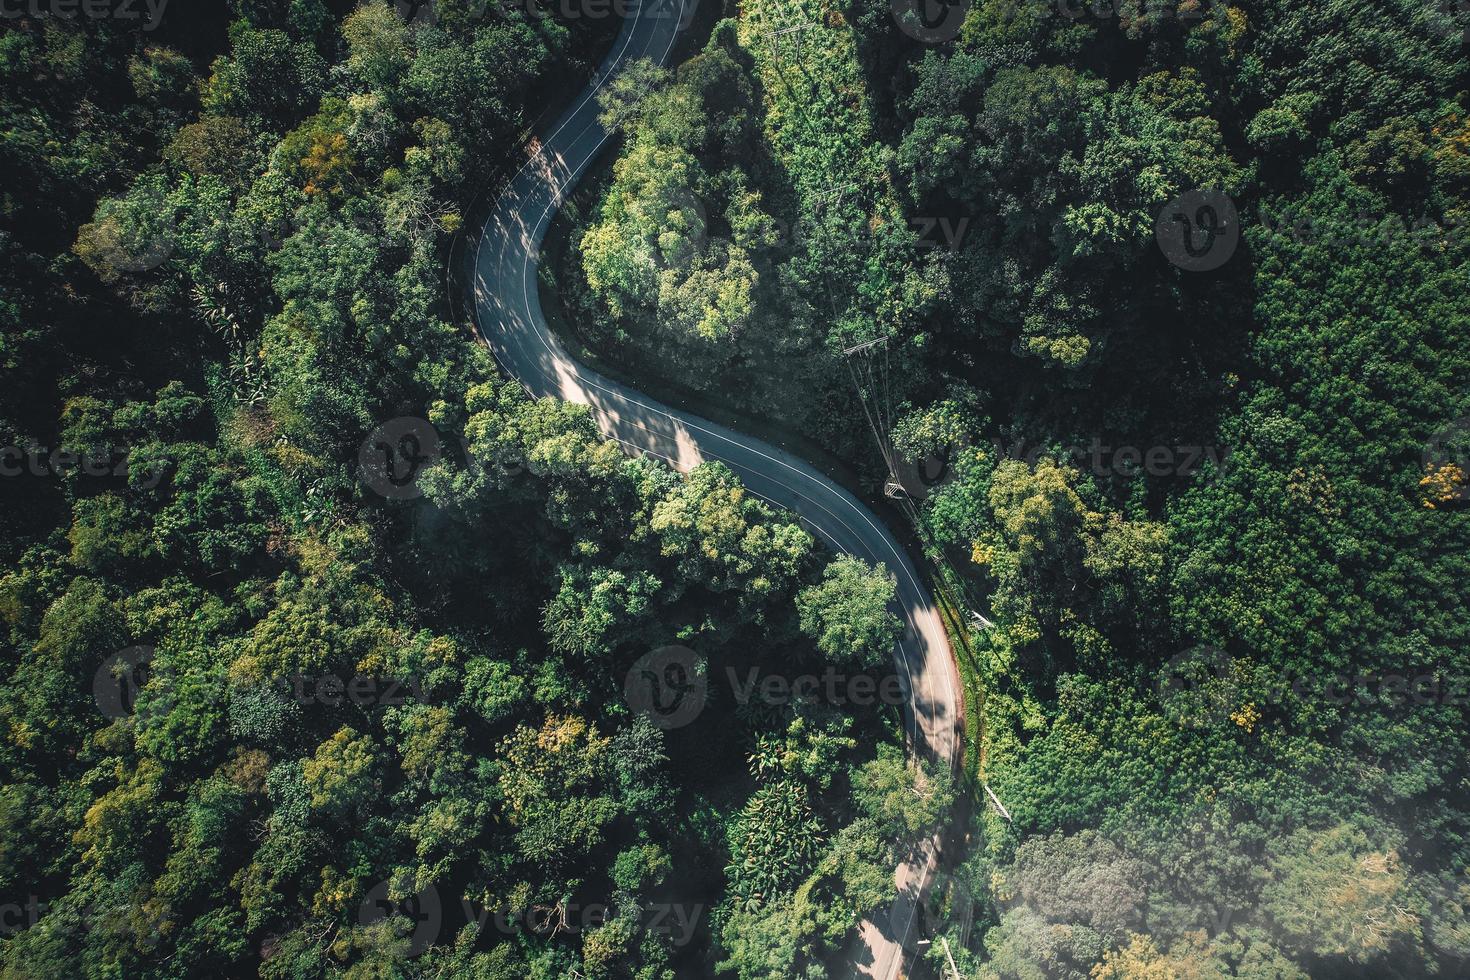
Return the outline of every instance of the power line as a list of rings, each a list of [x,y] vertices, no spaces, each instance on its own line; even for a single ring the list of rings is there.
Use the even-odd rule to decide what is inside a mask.
[[[842,354],[846,356],[866,350],[880,344],[884,343],[889,339],[887,334],[843,350]]]
[[[887,469],[883,487],[883,495],[896,501],[916,528],[920,527],[920,515],[898,476],[899,460],[891,435],[896,413],[896,404],[893,396],[888,341],[893,338],[890,333],[842,350],[861,405]],[[881,362],[877,355],[881,347]]]
[[[813,211],[824,208],[830,202],[835,201],[839,202],[846,197],[848,192],[857,189],[858,185],[854,180],[850,182],[828,190],[814,196],[813,201]]]
[[[790,36],[796,58],[801,59],[801,33],[814,26],[810,23],[802,23],[786,28],[767,32],[763,35],[767,40],[768,44],[771,49],[773,60],[779,64],[781,60],[781,51],[780,38]]]
[[[844,353],[846,363],[866,419],[883,455],[887,464],[888,457],[884,447],[884,437],[870,407],[868,399],[851,355],[870,349],[875,344],[887,338],[879,338],[879,340],[860,345]]]

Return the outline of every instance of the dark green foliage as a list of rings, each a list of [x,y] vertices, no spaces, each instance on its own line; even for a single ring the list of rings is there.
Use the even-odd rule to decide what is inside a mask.
[[[608,110],[626,134],[609,182],[580,219],[581,270],[562,265],[560,291],[586,284],[591,344],[637,378],[662,375],[714,395],[724,408],[791,422],[861,470],[873,495],[890,476],[866,429],[873,420],[908,464],[919,529],[949,588],[997,626],[972,633],[985,778],[1015,819],[1007,823],[977,786],[983,841],[969,868],[976,916],[947,923],[961,969],[976,976],[1449,976],[1464,972],[1467,850],[1466,578],[1470,313],[1464,306],[1470,190],[1465,11],[1447,3],[972,3],[954,38],[923,45],[896,28],[889,3],[802,7],[815,27],[778,57],[765,31],[798,15],[756,0],[671,78],[644,74]],[[664,287],[702,270],[739,295],[742,278],[689,229],[738,243],[743,224],[728,187],[751,188],[777,228],[805,220],[803,239],[748,240],[761,287],[730,339],[685,332]],[[803,975],[836,863],[788,901],[731,917],[724,929],[729,967],[746,976]],[[1229,196],[1243,232],[1228,261],[1208,272],[1175,266],[1155,238],[1169,202],[1194,190]],[[801,593],[802,626],[827,654],[864,643],[823,623],[824,609],[849,606],[832,581]],[[853,400],[847,366],[824,353],[884,334],[883,358],[851,359],[865,404]],[[750,756],[756,772],[784,773],[780,740],[764,738]],[[917,233],[942,219],[964,232],[935,243]],[[783,313],[777,337],[761,323],[766,303]],[[1075,881],[1037,870],[1050,862],[1078,867]],[[872,773],[852,786],[856,800],[873,800]]]
[[[606,20],[547,20],[445,0],[436,23],[404,23],[392,3],[240,0],[232,26],[189,54],[93,23],[26,24],[0,39],[5,78],[3,160],[36,177],[4,192],[0,245],[10,262],[0,285],[0,443],[38,448],[1,481],[8,562],[0,581],[6,684],[0,698],[0,903],[31,917],[0,938],[4,976],[444,976],[670,978],[713,961],[711,909],[730,909],[746,886],[724,880],[725,832],[769,792],[740,759],[747,741],[780,737],[789,790],[805,807],[791,861],[765,848],[743,865],[780,902],[824,859],[827,829],[853,818],[847,778],[891,731],[893,716],[802,702],[744,714],[720,691],[687,730],[662,731],[630,706],[624,684],[639,655],[673,643],[699,648],[712,677],[821,665],[800,631],[796,596],[822,578],[813,538],[712,465],[686,479],[603,441],[584,408],[527,400],[452,319],[442,276],[462,206],[516,162],[521,131],[547,99],[562,99],[611,38]],[[443,450],[403,500],[383,498],[358,471],[360,446],[385,421],[417,415],[436,427]],[[738,145],[750,103],[727,56],[694,71],[724,114],[705,139]],[[840,944],[846,921],[808,941],[822,956]],[[580,921],[576,909],[607,906],[605,922]]]

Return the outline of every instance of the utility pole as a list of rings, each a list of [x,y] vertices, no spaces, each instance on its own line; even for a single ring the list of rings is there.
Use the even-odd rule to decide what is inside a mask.
[[[949,972],[946,975],[945,980],[966,980],[955,965],[947,939],[941,935],[940,940],[943,946]]]
[[[1013,822],[1011,815],[999,799],[993,792],[987,783],[982,782],[982,786],[989,798],[996,807],[1000,814],[1009,822]]]

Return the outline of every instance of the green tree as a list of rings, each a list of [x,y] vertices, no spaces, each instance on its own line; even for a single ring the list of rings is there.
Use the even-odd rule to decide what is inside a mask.
[[[795,597],[802,630],[816,641],[818,649],[830,659],[840,663],[854,662],[871,667],[882,666],[890,660],[894,647],[902,632],[902,623],[888,609],[896,596],[896,579],[881,562],[873,568],[851,555],[840,555],[827,566],[821,584],[804,589]]]

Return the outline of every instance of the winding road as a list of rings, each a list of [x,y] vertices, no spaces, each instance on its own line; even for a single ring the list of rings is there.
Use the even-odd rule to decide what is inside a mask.
[[[601,431],[630,451],[660,457],[682,472],[706,461],[720,461],[733,470],[753,493],[800,516],[808,528],[834,548],[875,564],[881,561],[898,576],[897,605],[906,627],[895,652],[895,668],[904,694],[907,731],[912,750],[957,767],[963,747],[961,687],[948,640],[929,591],[894,536],[866,506],[801,459],[767,443],[662,404],[578,364],[548,328],[541,309],[536,276],[541,243],[556,209],[609,137],[598,121],[597,91],[630,62],[644,57],[662,65],[669,57],[681,27],[685,0],[634,0],[612,50],[581,95],[529,149],[527,162],[510,180],[494,204],[478,240],[467,252],[478,331],[504,369],[535,397],[552,397],[587,405]],[[894,901],[862,923],[839,975],[893,980],[905,973],[918,938],[921,906],[937,870],[939,838],[921,841],[913,857],[896,870]]]

